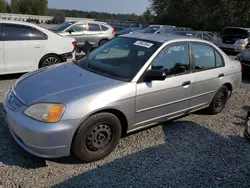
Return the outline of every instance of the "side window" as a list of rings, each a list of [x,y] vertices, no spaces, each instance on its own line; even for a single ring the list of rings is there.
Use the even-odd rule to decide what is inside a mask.
[[[97,24],[90,24],[89,22],[88,27],[89,25],[89,31],[100,31],[100,26]]]
[[[109,28],[103,25],[100,25],[102,30],[105,31],[107,31]]]
[[[163,69],[166,73],[168,75],[176,75],[186,73],[190,71],[189,49],[189,45],[187,44],[175,44],[177,45],[172,45],[168,47],[163,51],[158,56],[154,61],[152,65],[152,69]]]
[[[79,24],[77,25],[73,25],[73,26],[68,29],[71,29],[75,31],[73,32],[81,32],[86,30],[86,25],[84,24]]]
[[[208,46],[209,45],[197,44],[192,44],[192,46],[194,57],[194,67],[196,71],[205,70],[209,69],[214,68],[216,67],[215,54],[213,48]]]
[[[221,55],[218,55],[220,54],[216,51],[215,50],[216,60],[216,67],[220,67],[224,66],[224,65]]]
[[[5,24],[5,28],[4,30],[5,36],[5,40],[10,41],[30,40],[36,40],[36,30],[34,28],[27,26],[20,25],[14,24]]]
[[[48,38],[48,36],[44,33],[38,30],[36,30],[36,38],[35,36],[36,40],[47,40]]]

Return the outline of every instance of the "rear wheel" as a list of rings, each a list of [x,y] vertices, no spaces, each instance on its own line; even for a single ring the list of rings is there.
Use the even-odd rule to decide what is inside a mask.
[[[122,130],[121,128],[121,124],[119,120],[115,115],[108,113],[100,113],[95,115],[94,115],[89,118],[81,125],[77,131],[72,144],[72,149],[75,155],[81,160],[85,162],[92,162],[97,161],[104,158],[110,154],[115,148],[118,144],[121,137]]]
[[[101,46],[107,42],[109,41],[105,39],[103,41],[102,39],[99,43],[99,46]]]
[[[53,65],[57,64],[62,62],[62,61],[59,56],[51,54],[52,55],[47,55],[45,56],[40,60],[39,67],[40,68]]]
[[[208,110],[208,113],[214,115],[212,114],[217,114],[221,112],[225,108],[227,101],[229,97],[229,92],[227,87],[226,86],[222,86],[217,92],[215,95],[213,100],[207,110]]]

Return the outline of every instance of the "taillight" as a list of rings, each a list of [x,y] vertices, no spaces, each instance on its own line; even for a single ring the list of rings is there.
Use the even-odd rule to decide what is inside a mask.
[[[78,42],[74,41],[72,43],[75,49],[77,47],[77,43]]]
[[[113,27],[112,34],[115,34],[116,32],[114,28]]]

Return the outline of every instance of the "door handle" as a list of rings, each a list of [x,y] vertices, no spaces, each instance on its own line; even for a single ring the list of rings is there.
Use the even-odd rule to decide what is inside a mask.
[[[224,73],[222,73],[218,75],[218,78],[220,78],[224,77]]]
[[[33,47],[37,48],[40,48],[40,45],[36,45]]]
[[[191,84],[191,81],[186,81],[182,83],[182,86],[187,86]]]

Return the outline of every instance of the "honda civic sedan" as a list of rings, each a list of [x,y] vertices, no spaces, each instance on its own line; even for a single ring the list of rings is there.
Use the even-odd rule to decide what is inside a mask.
[[[116,147],[121,137],[131,133],[181,117],[205,108],[209,114],[217,114],[223,110],[230,96],[240,87],[241,79],[241,65],[237,60],[232,60],[213,44],[207,41],[197,39],[171,35],[167,36],[141,33],[132,33],[132,34],[120,36],[108,42],[91,52],[77,63],[64,63],[43,68],[25,75],[16,81],[12,88],[6,92],[3,104],[10,131],[17,143],[27,151],[34,155],[44,158],[56,158],[70,155],[71,151],[81,160],[85,162],[92,162],[102,159],[110,154]]]

